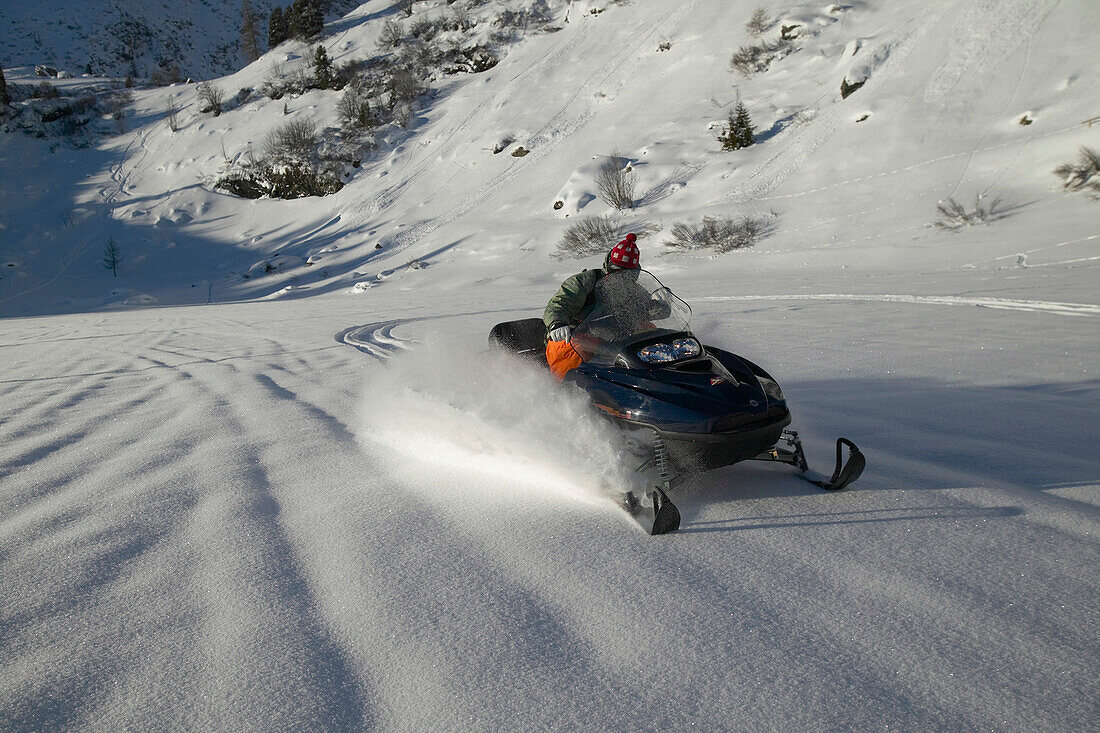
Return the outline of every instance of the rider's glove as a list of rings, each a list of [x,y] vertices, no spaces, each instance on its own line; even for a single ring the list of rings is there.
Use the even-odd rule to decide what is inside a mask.
[[[549,339],[552,341],[556,341],[560,342],[569,341],[571,336],[571,328],[567,325],[563,325],[552,329],[549,334]]]

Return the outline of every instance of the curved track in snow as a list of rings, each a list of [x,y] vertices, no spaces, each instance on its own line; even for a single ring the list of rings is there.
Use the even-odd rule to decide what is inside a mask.
[[[922,305],[936,305],[959,306],[1053,314],[1067,316],[1100,317],[1100,305],[1090,304],[1038,301],[987,297],[898,295],[884,294],[796,294],[780,295],[710,296],[698,298],[697,302],[801,301],[845,301],[899,303]]]

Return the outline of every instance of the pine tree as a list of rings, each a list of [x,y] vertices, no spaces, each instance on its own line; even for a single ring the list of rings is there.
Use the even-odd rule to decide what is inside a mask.
[[[301,40],[308,40],[319,36],[323,31],[323,14],[316,0],[295,0],[290,10],[294,14],[290,24],[290,30],[293,36]]]
[[[327,89],[332,85],[333,79],[333,68],[332,63],[323,45],[318,45],[314,53],[313,60],[313,68],[317,86],[322,89]]]
[[[743,102],[739,101],[736,110],[736,116],[735,120],[740,142],[740,148],[748,147],[754,143],[754,127],[750,119],[748,111]]]
[[[241,50],[247,63],[253,62],[259,58],[260,52],[260,45],[256,14],[247,0],[242,0],[240,40]]]
[[[718,138],[722,145],[722,150],[738,150],[749,146],[754,143],[753,135],[754,129],[747,110],[743,102],[739,101],[734,112],[730,113],[727,127]]]
[[[288,38],[300,38],[300,27],[301,21],[300,17],[304,6],[304,0],[294,0],[291,5],[287,6],[284,11],[284,16]]]
[[[273,49],[288,39],[289,35],[286,19],[281,8],[277,6],[272,9],[269,19],[268,30],[268,45],[269,49]]]

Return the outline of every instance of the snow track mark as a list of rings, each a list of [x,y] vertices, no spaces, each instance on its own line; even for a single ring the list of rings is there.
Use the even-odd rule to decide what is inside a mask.
[[[335,336],[337,342],[349,345],[381,361],[388,359],[394,352],[406,348],[414,342],[394,336],[392,331],[398,326],[409,321],[398,319],[353,327],[342,331]]]
[[[880,295],[838,294],[807,294],[805,295],[755,295],[733,296],[711,296],[695,298],[699,302],[797,301],[812,300],[831,301],[885,302],[924,305],[938,305],[961,306],[1053,314],[1067,316],[1100,317],[1100,305],[978,297],[956,296],[929,296],[884,294]]]
[[[744,182],[724,198],[726,202],[744,204],[760,199],[776,188],[799,168],[816,150],[822,146],[849,117],[851,112],[849,106],[834,102],[822,108],[811,105],[807,110],[813,117],[807,124],[785,129],[776,136],[775,143],[783,143],[774,154],[750,173]],[[887,82],[894,70],[903,67],[903,61],[936,24],[943,13],[943,7],[926,9],[919,18],[911,20],[896,39],[884,46],[885,59],[866,83],[866,89],[873,89]]]

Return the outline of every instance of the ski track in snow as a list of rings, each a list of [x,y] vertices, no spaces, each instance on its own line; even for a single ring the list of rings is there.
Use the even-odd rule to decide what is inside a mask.
[[[938,109],[953,103],[965,111],[967,101],[973,96],[982,74],[997,67],[1010,52],[1028,39],[1033,32],[1041,26],[1043,18],[1062,0],[984,0],[980,2],[965,2],[961,18],[953,27],[947,56],[932,74],[923,94],[923,102]],[[964,84],[974,88],[959,90]]]
[[[958,86],[992,68],[1018,45],[1026,41],[1059,0],[1033,0],[1021,3],[1016,0],[999,0],[992,2],[966,3],[962,23],[954,26],[951,52],[931,76],[923,94],[923,103],[941,108],[951,100],[965,100],[975,96],[955,93]],[[976,154],[1021,146],[1015,141],[949,154],[894,170],[856,178],[792,194],[768,196],[822,146],[851,114],[850,107],[839,101],[821,107],[809,107],[814,116],[807,124],[786,128],[775,139],[782,144],[773,155],[749,174],[725,199],[728,203],[743,204],[759,201],[793,198],[913,170],[929,165],[961,157],[971,160]],[[949,3],[935,3],[923,10],[918,20],[911,21],[911,29],[901,31],[888,45],[888,56],[867,81],[864,94],[887,82],[895,69],[904,67],[904,59],[945,16]],[[1071,127],[1045,132],[1042,136],[1054,136],[1076,128]]]
[[[793,301],[808,301],[813,300],[838,301],[883,302],[922,305],[941,305],[974,307],[1084,317],[1100,317],[1100,305],[1022,300],[983,297],[899,295],[883,294],[778,294],[767,295],[705,296],[694,299],[699,302]]]
[[[842,123],[850,117],[851,111],[848,105],[834,103],[821,107],[808,107],[814,117],[805,125],[785,128],[774,140],[778,150],[749,174],[745,180],[723,198],[727,203],[744,204],[760,200],[790,177],[814,152],[824,145]],[[866,82],[865,89],[873,89],[887,82],[896,67],[904,67],[903,60],[935,26],[946,10],[943,3],[925,9],[918,18],[909,22],[910,28],[901,30],[889,45],[889,55]]]

